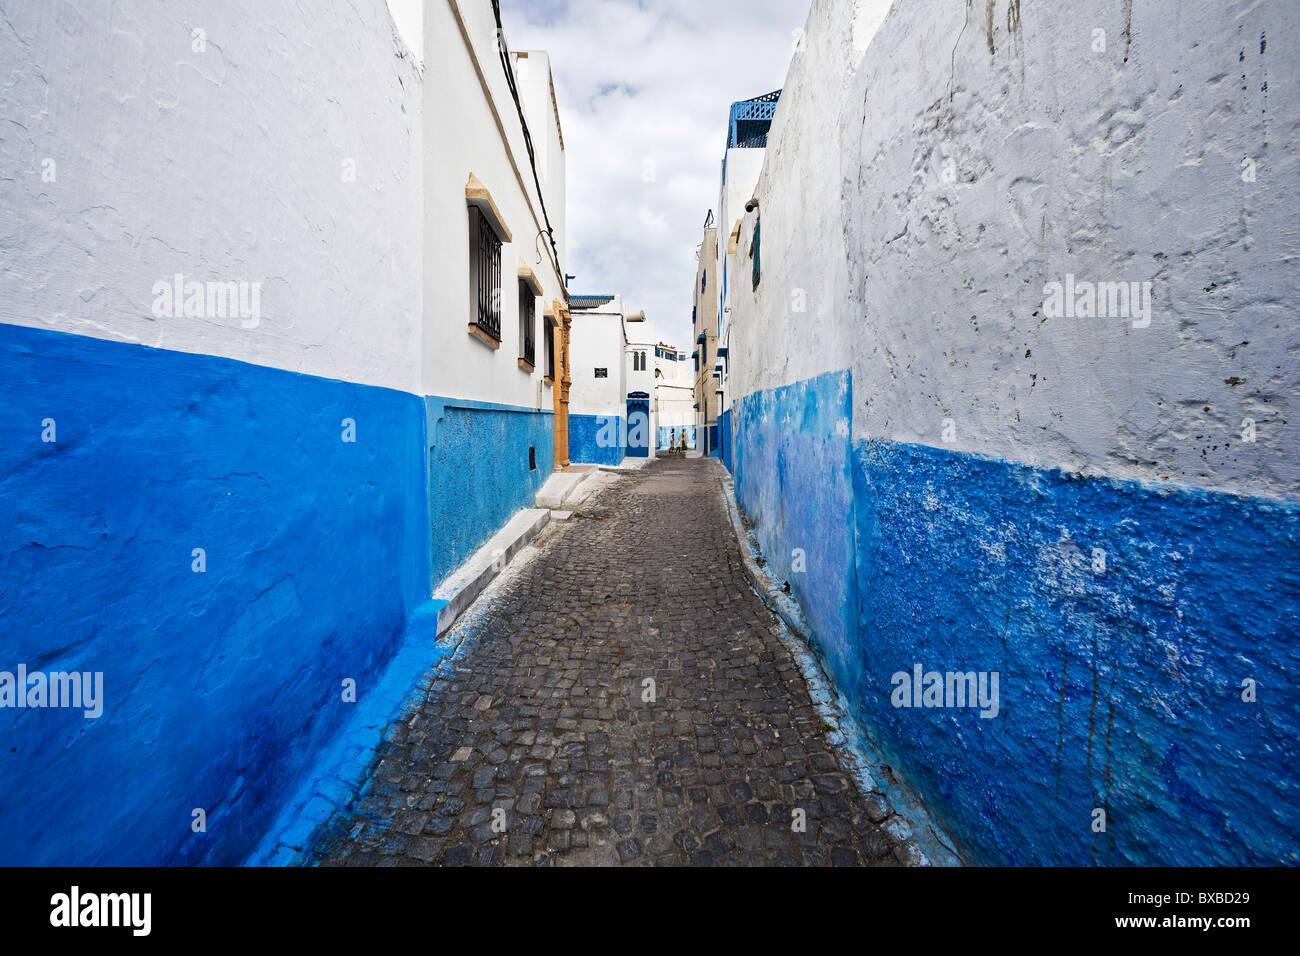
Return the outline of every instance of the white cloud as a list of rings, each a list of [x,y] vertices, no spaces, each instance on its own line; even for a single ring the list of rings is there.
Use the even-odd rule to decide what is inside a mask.
[[[689,346],[692,290],[705,213],[717,206],[720,171],[731,103],[782,88],[793,49],[795,31],[805,26],[808,0],[501,0],[506,39],[512,49],[540,49],[550,52],[566,148],[568,194],[566,270],[577,277],[570,285],[571,293],[621,293],[629,309],[644,308],[658,335],[670,344]],[[645,171],[653,170],[653,181],[645,182]]]

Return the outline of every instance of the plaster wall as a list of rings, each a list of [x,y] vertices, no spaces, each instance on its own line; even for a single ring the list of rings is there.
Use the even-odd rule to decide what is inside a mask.
[[[1296,326],[1285,314],[1297,293],[1297,237],[1289,215],[1299,183],[1300,88],[1276,62],[1300,43],[1300,9],[1284,2],[1184,2],[1173,7],[1105,2],[884,3],[816,0],[786,80],[757,189],[759,212],[745,216],[732,300],[730,417],[737,491],[775,572],[790,582],[837,684],[851,696],[861,722],[943,818],[969,858],[986,862],[1177,864],[1294,863],[1300,699],[1293,689],[1297,658],[1300,448],[1292,425],[1300,380]],[[923,670],[1001,674],[1000,712],[985,719],[971,709],[900,705],[893,675]],[[1051,282],[1150,282],[1150,314],[1063,315],[1046,307]],[[754,224],[761,217],[761,279],[755,290],[748,279]]]

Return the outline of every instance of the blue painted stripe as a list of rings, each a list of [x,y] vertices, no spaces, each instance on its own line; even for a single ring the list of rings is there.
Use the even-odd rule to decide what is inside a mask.
[[[621,415],[579,415],[569,414],[568,419],[569,457],[572,463],[615,465],[621,463],[625,455],[626,423]]]
[[[276,817],[245,863],[252,866],[295,865],[304,863],[321,828],[341,809],[356,801],[388,726],[413,706],[419,706],[434,677],[432,670],[458,650],[459,644],[445,637],[441,644],[437,637],[438,613],[448,603],[444,600],[430,600],[413,611],[398,650],[373,681],[373,685],[349,710],[342,728],[315,756],[293,795],[282,804]]]
[[[554,470],[553,412],[512,406],[432,397],[425,400],[430,426],[428,505],[431,543],[431,580],[435,586],[460,566],[520,509],[533,506],[537,491]],[[535,468],[530,468],[530,449]]]
[[[827,374],[812,380],[748,396],[733,405],[736,416],[733,461],[737,500],[759,527],[758,537],[775,578],[788,581],[818,639],[832,676],[845,693],[851,695],[857,685],[859,651],[854,614],[854,544],[851,523],[852,504],[851,453],[848,429],[836,427],[851,420],[851,381],[848,371]]]
[[[0,526],[0,630],[5,636],[1,666],[104,672],[104,716],[88,721],[79,711],[0,709],[5,785],[0,794],[0,863],[46,864],[237,864],[354,706],[342,701],[342,680],[352,678],[363,698],[400,641],[408,615],[429,593],[423,402],[406,393],[310,377],[209,356],[182,353],[0,324],[0,495],[6,515]],[[207,833],[190,832],[194,808],[207,810]],[[41,442],[44,419],[55,420],[57,442]],[[206,550],[206,573],[192,571],[194,548]],[[343,442],[343,419],[355,421],[356,443]]]
[[[733,440],[731,428],[732,415],[730,409],[723,413],[720,420],[721,440],[721,457],[724,467],[734,475],[733,454]]]
[[[1295,864],[1300,826],[1300,696],[1292,679],[1300,668],[1300,569],[1300,504],[1088,477],[921,446],[853,441],[838,422],[851,408],[847,371],[747,397],[734,406],[736,489],[772,565],[790,577],[835,681],[848,692],[864,729],[910,778],[976,861],[1018,864]],[[893,677],[918,665],[927,671],[999,673],[999,714],[984,720],[974,708],[895,707]],[[792,572],[791,549],[809,542],[807,574]],[[1257,701],[1241,700],[1246,678],[1257,682]],[[1106,831],[1093,831],[1095,809],[1107,811]]]

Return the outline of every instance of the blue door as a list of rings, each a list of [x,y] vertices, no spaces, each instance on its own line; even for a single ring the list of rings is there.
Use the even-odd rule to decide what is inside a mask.
[[[627,402],[627,430],[626,453],[628,457],[648,457],[650,448],[649,406],[648,399],[638,398],[629,398]]]

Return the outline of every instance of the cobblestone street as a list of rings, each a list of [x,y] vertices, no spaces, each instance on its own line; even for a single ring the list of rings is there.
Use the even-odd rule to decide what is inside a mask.
[[[554,521],[536,542],[537,552],[475,605],[477,639],[435,673],[422,703],[391,728],[356,808],[334,819],[312,860],[322,865],[897,865],[905,850],[878,826],[888,812],[878,797],[861,795],[832,747],[797,663],[780,639],[777,621],[748,584],[725,506],[715,461],[669,457],[615,478],[564,521]],[[648,679],[654,681],[654,700],[645,701]]]

